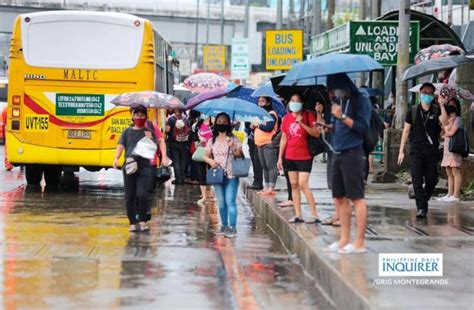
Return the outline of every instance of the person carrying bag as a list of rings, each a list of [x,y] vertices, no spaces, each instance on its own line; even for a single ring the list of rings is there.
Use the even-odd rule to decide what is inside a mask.
[[[237,207],[237,196],[239,184],[239,179],[233,173],[232,165],[234,158],[242,156],[242,146],[239,140],[233,136],[230,118],[226,113],[221,113],[216,116],[213,132],[213,138],[206,144],[205,162],[211,167],[208,171],[207,176],[207,183],[214,186],[218,201],[221,220],[221,228],[216,234],[222,234],[229,238],[236,237]]]

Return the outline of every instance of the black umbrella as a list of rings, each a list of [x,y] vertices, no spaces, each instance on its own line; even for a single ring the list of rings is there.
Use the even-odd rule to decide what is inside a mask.
[[[450,69],[455,68],[462,65],[470,64],[474,64],[474,58],[469,57],[462,55],[458,55],[456,56],[452,56],[434,59],[433,59],[420,63],[409,68],[404,72],[402,76],[402,80],[407,80],[434,73],[438,71]]]
[[[287,101],[289,101],[294,93],[301,93],[303,96],[304,105],[304,109],[313,110],[316,102],[328,102],[329,100],[326,87],[322,85],[312,85],[306,86],[302,85],[288,86],[281,86],[279,85],[286,75],[287,74],[282,74],[270,78],[273,88],[276,94],[283,98]]]

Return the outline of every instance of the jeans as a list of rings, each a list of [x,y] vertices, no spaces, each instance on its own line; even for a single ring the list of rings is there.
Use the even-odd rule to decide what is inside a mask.
[[[268,188],[274,188],[278,175],[277,163],[278,159],[278,149],[273,146],[274,145],[269,144],[269,145],[258,146],[258,152],[261,165],[263,169],[263,173],[264,177],[265,185]]]
[[[237,201],[236,203],[238,189],[239,185],[239,178],[233,178],[231,179],[226,179],[222,185],[214,185],[215,191],[217,197],[222,226],[227,226],[236,227],[237,217]]]
[[[188,142],[170,142],[168,147],[170,152],[170,156],[173,162],[173,165],[175,177],[175,181],[178,183],[184,183],[186,174],[186,170],[188,165],[188,160],[190,155],[189,150]]]

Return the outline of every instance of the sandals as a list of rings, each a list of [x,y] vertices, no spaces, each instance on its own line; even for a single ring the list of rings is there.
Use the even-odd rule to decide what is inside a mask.
[[[335,227],[339,227],[341,226],[340,221],[339,219],[335,220],[333,218],[329,218],[327,219],[320,224],[323,225],[331,225]]]
[[[362,254],[367,252],[367,250],[365,247],[359,248],[355,248],[353,244],[349,244],[344,247],[338,250],[337,252],[340,254]]]
[[[338,242],[334,242],[323,250],[324,252],[335,253],[339,251],[340,250]]]
[[[130,224],[129,232],[136,232],[138,230],[137,225],[133,224],[131,226]]]
[[[149,228],[145,222],[140,222],[139,225],[140,231],[145,232],[143,231],[148,231],[149,229]]]
[[[321,220],[317,217],[312,216],[308,219],[310,220],[306,220],[306,223],[309,224],[320,224],[321,222]]]
[[[306,222],[302,219],[296,216],[292,217],[292,218],[288,220],[288,223],[302,223]]]

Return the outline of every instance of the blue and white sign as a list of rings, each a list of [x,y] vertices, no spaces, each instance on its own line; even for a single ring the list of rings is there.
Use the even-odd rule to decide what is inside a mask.
[[[231,79],[235,80],[237,79],[244,80],[248,80],[250,71],[249,54],[249,40],[246,38],[232,38],[231,57]]]
[[[379,253],[379,276],[384,277],[439,277],[443,276],[443,253]]]

